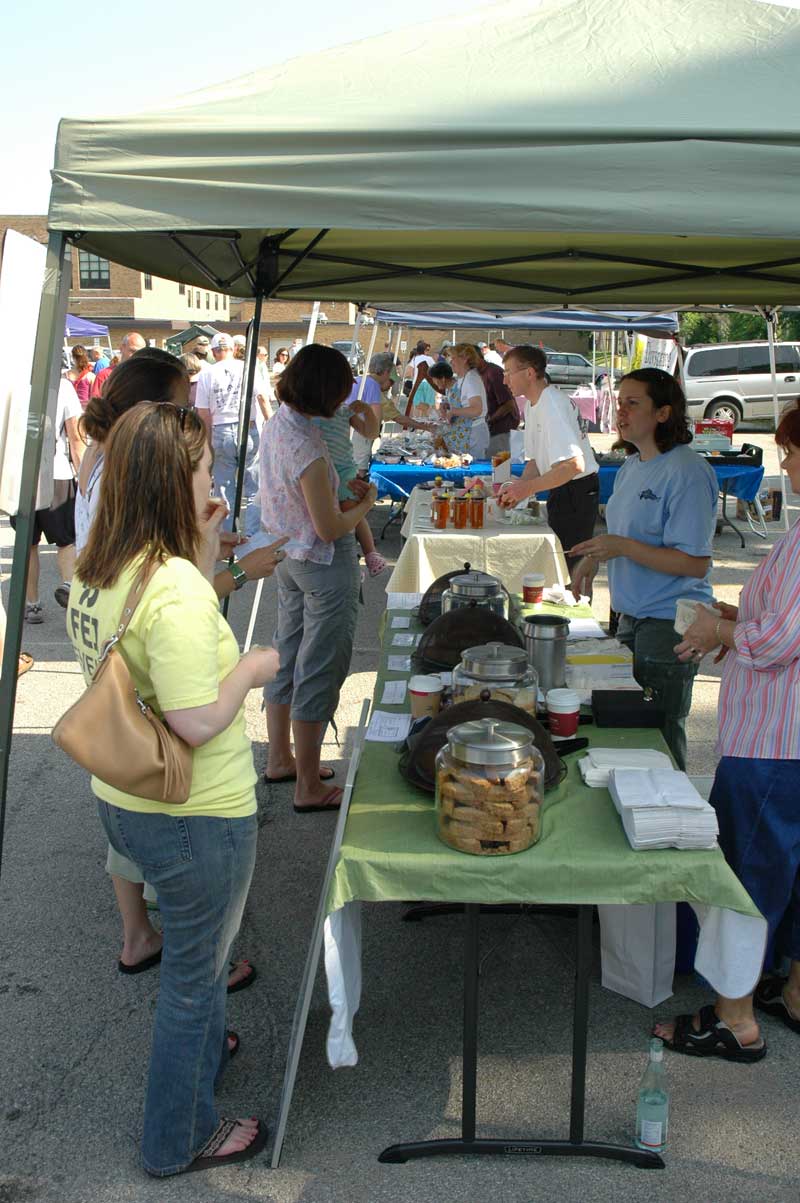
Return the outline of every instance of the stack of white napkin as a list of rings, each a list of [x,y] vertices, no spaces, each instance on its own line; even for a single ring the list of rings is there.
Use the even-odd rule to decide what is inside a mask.
[[[672,762],[666,754],[654,750],[646,749],[602,748],[593,747],[589,749],[587,755],[579,761],[579,768],[585,784],[592,787],[608,788],[612,770],[621,769],[642,771],[651,769],[655,770],[671,768]]]
[[[707,849],[715,846],[718,830],[716,812],[699,794],[685,773],[671,769],[650,769],[644,770],[614,769],[611,773],[608,787],[623,824],[629,842],[634,849],[646,849],[671,847],[683,849]]]

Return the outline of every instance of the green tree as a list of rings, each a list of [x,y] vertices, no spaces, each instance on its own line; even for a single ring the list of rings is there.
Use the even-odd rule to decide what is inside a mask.
[[[720,341],[719,323],[716,315],[708,313],[688,312],[680,314],[680,338],[683,345],[694,345],[700,343],[715,343]]]

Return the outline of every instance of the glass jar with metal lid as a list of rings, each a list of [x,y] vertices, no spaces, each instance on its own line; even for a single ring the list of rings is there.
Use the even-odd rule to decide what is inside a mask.
[[[520,725],[487,718],[454,726],[436,757],[436,819],[438,837],[452,848],[477,855],[499,855],[523,851],[539,840],[544,768],[543,758],[532,742],[532,732]]]
[[[508,618],[508,597],[500,581],[491,575],[478,571],[471,571],[453,577],[443,595],[442,602],[442,613],[469,606],[487,608],[504,618]]]
[[[453,702],[476,700],[495,700],[511,703],[535,716],[537,711],[538,673],[530,664],[525,649],[496,642],[463,649],[461,661],[453,672]]]

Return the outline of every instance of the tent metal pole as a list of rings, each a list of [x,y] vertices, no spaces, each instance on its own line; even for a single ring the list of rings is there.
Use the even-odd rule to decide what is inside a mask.
[[[260,291],[255,298],[254,315],[249,328],[245,359],[245,368],[240,396],[239,445],[239,455],[237,467],[235,497],[232,518],[232,530],[237,531],[242,499],[247,456],[247,446],[255,378],[255,371],[260,331],[263,301],[263,295]],[[223,601],[222,609],[223,615],[227,617],[230,598],[229,594]]]
[[[778,313],[777,309],[765,309],[759,309],[767,324],[769,361],[770,366],[774,421],[776,430],[780,421],[780,405],[778,395],[778,390],[775,347],[775,329]],[[788,503],[785,474],[779,465],[779,470],[782,498],[782,523],[784,531],[789,530]]]
[[[6,629],[0,680],[0,871],[1,867],[10,755],[16,694],[18,661],[21,645],[30,549],[32,538],[43,438],[50,397],[57,389],[61,366],[61,333],[64,328],[71,259],[63,233],[49,232],[44,280],[40,306],[32,367],[30,402],[26,432],[11,575]]]
[[[364,314],[363,306],[359,306],[357,311],[356,320],[354,324],[349,356],[350,362],[352,367],[354,357],[356,354],[356,348],[359,344],[359,336]]]
[[[314,300],[305,343],[306,347],[314,342],[315,335],[318,322],[321,302]]]
[[[364,370],[361,374],[357,396],[357,400],[361,401],[365,390],[366,381],[369,370],[369,365],[372,359],[378,331],[378,321],[376,320],[373,327]]]

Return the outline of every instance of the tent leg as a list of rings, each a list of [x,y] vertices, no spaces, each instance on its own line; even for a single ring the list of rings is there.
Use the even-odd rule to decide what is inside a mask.
[[[61,365],[61,333],[64,328],[69,271],[65,270],[71,261],[66,249],[66,239],[62,233],[49,233],[44,281],[40,306],[32,370],[30,403],[26,434],[2,664],[0,675],[0,865],[1,869],[10,752],[16,694],[18,660],[21,644],[30,547],[32,536],[43,438],[50,394],[56,391]]]
[[[777,309],[771,310],[761,309],[760,311],[766,320],[767,325],[769,357],[773,403],[773,411],[776,431],[780,420],[780,406],[778,394],[775,347],[775,329],[778,313]],[[788,502],[785,473],[779,468],[782,497],[782,523],[784,531],[789,530]]]
[[[321,302],[314,300],[305,343],[306,347],[314,342]]]
[[[369,370],[369,365],[373,356],[378,330],[379,321],[375,320],[370,339],[364,370],[361,375],[357,396],[357,400],[361,401],[365,390],[366,381]]]
[[[232,521],[232,529],[237,530],[242,500],[247,456],[247,444],[255,379],[255,370],[260,332],[263,299],[263,295],[260,291],[255,298],[254,316],[249,330],[240,401],[239,458],[237,466],[236,485]],[[229,594],[223,601],[222,614],[227,617],[230,598]]]

